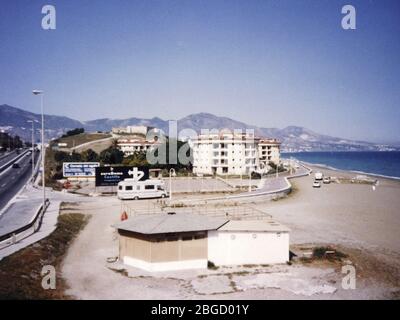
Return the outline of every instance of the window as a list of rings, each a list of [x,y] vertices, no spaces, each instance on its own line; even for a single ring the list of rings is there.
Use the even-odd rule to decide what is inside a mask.
[[[154,190],[155,188],[155,186],[153,185],[145,185],[145,190]]]
[[[188,236],[182,236],[182,241],[190,241],[194,238],[190,235],[186,235]]]
[[[125,190],[128,191],[132,191],[133,189],[133,187],[131,186],[125,186]]]
[[[123,188],[120,184],[120,186],[118,186],[118,190],[123,190]]]
[[[165,190],[161,187],[163,186],[158,185],[157,188],[157,190],[161,191]]]

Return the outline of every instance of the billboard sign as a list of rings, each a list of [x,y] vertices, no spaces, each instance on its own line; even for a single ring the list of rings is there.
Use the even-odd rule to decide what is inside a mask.
[[[106,166],[102,167],[97,167],[95,170],[95,178],[96,176],[95,185],[98,186],[116,186],[121,181],[128,178],[131,179],[135,179],[138,181],[143,181],[149,179],[149,169],[145,167],[120,166],[119,166]]]
[[[100,166],[100,163],[96,162],[64,162],[63,165],[63,176],[67,178],[70,177],[95,177],[95,168]]]

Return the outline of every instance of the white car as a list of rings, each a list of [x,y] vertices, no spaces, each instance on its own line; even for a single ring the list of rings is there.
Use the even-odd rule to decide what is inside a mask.
[[[324,177],[323,182],[325,184],[330,184],[331,182],[331,181],[330,177]]]
[[[314,181],[313,183],[313,187],[316,188],[320,188],[321,187],[321,183],[318,181]]]

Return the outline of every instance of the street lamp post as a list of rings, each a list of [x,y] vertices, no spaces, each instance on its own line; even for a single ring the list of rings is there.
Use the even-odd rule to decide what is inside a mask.
[[[252,182],[251,171],[250,169],[249,176],[249,181],[248,192],[251,192],[252,190]]]
[[[34,123],[39,121],[35,120],[28,120],[27,122],[32,124],[32,175],[31,179],[33,184],[34,172],[34,165],[35,167],[34,158],[34,152],[35,154],[34,147]]]
[[[43,95],[44,97],[44,92],[41,90],[34,90],[31,92],[35,95],[40,95],[41,99],[41,119],[42,123],[41,138],[41,156],[42,176],[42,181],[43,197],[42,212],[44,212],[45,208],[45,199],[46,201],[45,194],[45,157],[44,136],[44,111],[43,113],[44,105],[44,100]]]
[[[172,200],[172,176],[176,177],[176,172],[174,168],[171,168],[169,171],[169,199],[171,203]]]

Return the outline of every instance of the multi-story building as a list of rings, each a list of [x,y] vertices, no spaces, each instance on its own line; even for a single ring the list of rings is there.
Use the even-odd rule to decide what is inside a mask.
[[[112,133],[117,134],[130,134],[143,135],[145,136],[148,132],[149,131],[153,129],[152,127],[142,126],[128,126],[126,127],[118,127],[112,128]]]
[[[279,143],[275,140],[262,140],[251,134],[221,133],[211,134],[201,135],[191,141],[193,152],[193,173],[197,174],[238,175],[248,174],[252,172],[261,172],[267,170],[269,161],[279,163]],[[260,151],[264,157],[260,158]]]
[[[260,139],[258,145],[259,158],[260,166],[264,167],[268,166],[270,162],[275,163],[273,164],[278,165],[280,161],[280,147],[281,143],[278,140],[274,139]]]
[[[142,139],[133,139],[123,138],[117,140],[117,144],[120,149],[124,154],[126,156],[132,155],[136,152],[145,152],[159,144],[158,143],[157,141],[149,141]]]

